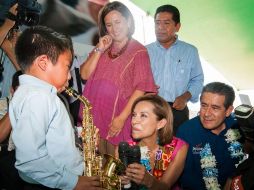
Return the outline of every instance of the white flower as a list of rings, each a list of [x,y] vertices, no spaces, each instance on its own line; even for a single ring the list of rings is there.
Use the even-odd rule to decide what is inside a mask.
[[[219,190],[221,189],[219,183],[218,185],[218,181],[216,177],[205,177],[202,179],[204,179],[207,190]]]
[[[230,141],[230,143],[235,141],[241,138],[241,135],[238,129],[229,129],[225,135],[227,138],[226,137],[226,142],[229,143]]]
[[[141,146],[140,149],[141,155],[141,159],[149,159],[149,150],[147,146]]]
[[[215,168],[216,166],[216,161],[215,156],[207,156],[209,157],[205,157],[200,160],[201,164],[201,168]]]

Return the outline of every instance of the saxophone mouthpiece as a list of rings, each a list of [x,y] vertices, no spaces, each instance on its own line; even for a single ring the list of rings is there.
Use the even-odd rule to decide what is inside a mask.
[[[66,86],[65,91],[69,96],[74,96],[72,97],[78,98],[79,94],[79,93],[72,88],[71,87],[67,87]]]

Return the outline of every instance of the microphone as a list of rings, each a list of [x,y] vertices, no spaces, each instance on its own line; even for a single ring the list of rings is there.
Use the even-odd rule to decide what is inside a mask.
[[[137,145],[133,146],[130,149],[128,159],[128,164],[136,163],[140,163],[141,157],[140,147]],[[132,181],[131,184],[131,190],[139,190],[139,185]]]
[[[123,164],[127,167],[128,165],[128,160],[129,148],[129,144],[126,142],[120,142],[119,145],[118,150],[119,158]]]
[[[130,148],[128,159],[128,165],[134,163],[140,163],[141,156],[140,147],[137,145],[133,146]]]
[[[130,148],[128,143],[126,142],[120,142],[118,148],[119,159],[120,159],[123,164],[127,167],[128,165],[128,157]],[[130,184],[124,185],[124,189],[130,189],[131,185],[131,183],[128,183]]]
[[[119,158],[123,164],[127,167],[129,164],[136,163],[140,163],[141,157],[140,147],[138,145],[132,146],[128,146],[130,145],[126,142],[120,142],[118,148],[118,150]],[[138,190],[139,189],[139,185],[132,181],[130,182],[132,183],[125,185],[124,184],[124,189]]]

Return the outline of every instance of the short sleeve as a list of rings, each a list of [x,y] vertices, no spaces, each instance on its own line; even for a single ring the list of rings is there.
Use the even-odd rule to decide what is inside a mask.
[[[133,63],[134,61],[134,78],[133,83],[134,87],[136,90],[140,90],[146,92],[150,92],[157,93],[157,89],[155,83],[151,69],[150,60],[149,61],[149,56],[146,50],[139,50],[134,58]]]
[[[172,139],[177,141],[174,151],[172,155],[172,161],[174,159],[180,149],[185,145],[189,146],[188,145],[184,140],[183,140],[179,138],[175,137],[172,137],[174,138]]]

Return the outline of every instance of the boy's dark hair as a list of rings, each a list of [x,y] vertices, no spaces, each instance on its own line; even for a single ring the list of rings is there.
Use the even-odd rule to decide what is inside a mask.
[[[200,98],[201,101],[203,94],[208,92],[210,93],[217,94],[221,95],[225,97],[224,106],[227,110],[229,107],[229,106],[233,105],[233,103],[235,99],[235,94],[234,89],[230,86],[224,83],[218,82],[214,82],[207,84],[203,89]]]
[[[63,34],[58,33],[55,31],[47,27],[43,26],[35,26],[29,28],[22,32],[22,33],[18,39],[15,48],[15,50],[17,61],[23,71],[24,71],[32,65],[34,60],[39,56],[43,55],[47,55],[48,57],[52,62],[54,64],[57,62],[59,55],[66,51],[70,51],[73,56],[73,47],[71,39],[67,36]]]
[[[163,5],[157,8],[156,11],[154,18],[155,19],[157,14],[161,12],[167,12],[172,14],[172,19],[174,20],[175,24],[181,23],[180,22],[180,13],[178,9],[175,6],[167,4],[165,5]]]
[[[20,70],[16,71],[13,75],[12,80],[12,88],[15,90],[19,85],[19,76],[23,74],[24,73]]]
[[[135,28],[133,16],[130,11],[123,3],[116,1],[108,3],[102,8],[102,10],[100,11],[99,20],[99,32],[100,36],[103,36],[107,34],[108,33],[106,27],[105,22],[104,20],[106,16],[109,12],[114,11],[114,10],[119,12],[125,19],[130,21],[129,36],[130,37],[132,36],[135,30]]]

